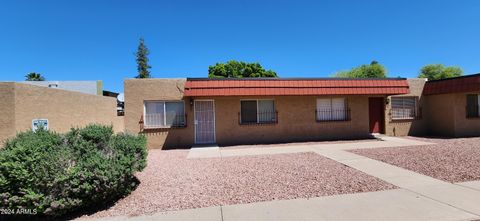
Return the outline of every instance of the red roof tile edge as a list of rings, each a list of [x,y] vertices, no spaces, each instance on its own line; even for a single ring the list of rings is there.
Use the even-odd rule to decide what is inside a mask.
[[[426,95],[447,94],[452,93],[459,93],[476,92],[480,91],[480,74],[473,75],[468,75],[460,77],[444,79],[440,80],[431,81],[427,81],[424,88],[423,94]]]
[[[285,96],[290,95],[382,95],[388,95],[405,94],[409,93],[408,82],[404,79],[261,79],[263,80],[253,79],[230,80],[216,79],[208,80],[204,79],[200,80],[190,79],[186,81],[184,96],[270,96],[281,95]]]

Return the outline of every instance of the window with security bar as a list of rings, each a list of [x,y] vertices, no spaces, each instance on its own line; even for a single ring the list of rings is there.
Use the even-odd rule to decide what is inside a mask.
[[[316,120],[320,122],[327,121],[346,121],[350,120],[350,112],[348,108],[347,107],[346,99],[344,98],[320,98],[322,99],[317,99],[316,118]]]
[[[391,100],[391,116],[393,120],[402,120],[415,119],[419,117],[418,99],[417,97],[392,97]]]
[[[144,128],[148,129],[157,128],[182,127],[186,125],[185,117],[184,102],[182,101],[144,101],[145,108],[144,121]]]
[[[240,119],[239,120],[240,124],[268,124],[277,122],[277,113],[275,109],[275,105],[274,100],[241,100],[241,110],[239,115]]]

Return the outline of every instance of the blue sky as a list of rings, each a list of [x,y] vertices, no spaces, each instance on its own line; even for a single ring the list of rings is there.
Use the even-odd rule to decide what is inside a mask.
[[[391,77],[413,77],[417,75],[420,67],[430,63],[439,63],[461,66],[467,74],[480,73],[480,1],[473,0],[451,1],[434,0],[416,1],[400,0],[332,1],[240,1],[133,1],[49,1],[18,1],[0,2],[0,81],[14,81],[23,80],[26,73],[34,71],[42,74],[49,80],[103,80],[106,90],[123,91],[123,79],[134,77],[136,73],[135,52],[139,38],[143,36],[150,51],[151,70],[154,77],[206,77],[209,65],[233,59],[261,63],[265,68],[274,70],[282,77],[327,77],[338,71],[377,60],[387,68]]]

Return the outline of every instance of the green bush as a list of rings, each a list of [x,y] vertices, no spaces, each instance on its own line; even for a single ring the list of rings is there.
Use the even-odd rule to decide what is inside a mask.
[[[147,152],[146,147],[146,139],[143,135],[115,134],[111,126],[91,125],[81,129],[73,129],[65,134],[58,134],[40,129],[35,132],[30,131],[21,133],[14,138],[6,142],[5,147],[0,150],[0,207],[11,209],[35,209],[37,213],[41,215],[54,216],[63,215],[76,210],[116,199],[129,193],[136,187],[137,183],[134,173],[145,169]]]

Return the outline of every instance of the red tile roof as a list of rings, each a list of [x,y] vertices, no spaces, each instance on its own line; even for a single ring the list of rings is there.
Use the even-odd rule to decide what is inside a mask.
[[[476,92],[480,91],[480,74],[476,74],[474,75],[470,75],[459,77],[440,80],[428,81],[425,85],[423,93],[425,95],[445,94],[450,93],[457,93]]]
[[[332,78],[330,79],[187,79],[184,96],[263,96],[286,95],[384,95],[405,94],[409,92],[408,82],[404,79],[340,79]]]

